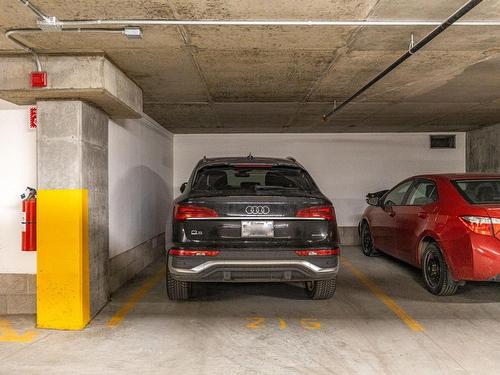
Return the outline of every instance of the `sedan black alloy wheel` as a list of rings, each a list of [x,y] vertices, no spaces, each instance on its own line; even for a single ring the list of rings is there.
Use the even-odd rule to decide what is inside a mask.
[[[362,226],[361,233],[362,250],[365,256],[373,256],[376,252],[376,250],[374,249],[372,237],[369,226],[365,221]]]
[[[425,267],[426,267],[425,274],[428,282],[431,286],[435,287],[439,283],[441,276],[441,268],[439,260],[435,252],[429,252],[426,254]]]
[[[434,242],[430,242],[426,247],[422,259],[422,272],[426,288],[433,294],[441,296],[447,296],[455,294],[459,287],[459,283],[453,280],[445,258],[439,246]]]

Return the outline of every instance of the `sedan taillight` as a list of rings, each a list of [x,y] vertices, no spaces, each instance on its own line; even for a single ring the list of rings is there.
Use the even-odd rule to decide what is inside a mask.
[[[306,208],[300,210],[296,213],[296,217],[307,218],[319,218],[331,221],[335,220],[335,213],[333,208],[330,204],[326,206],[314,206]]]
[[[499,239],[500,239],[500,219],[496,218],[492,218],[493,231],[496,238]]]
[[[468,229],[475,233],[484,235],[493,236],[500,239],[500,219],[496,218],[485,217],[479,216],[464,216],[460,218],[461,220]]]
[[[184,221],[188,219],[197,218],[208,218],[219,217],[216,211],[210,208],[200,206],[184,204],[180,204],[175,206],[174,213],[174,219],[177,221]]]

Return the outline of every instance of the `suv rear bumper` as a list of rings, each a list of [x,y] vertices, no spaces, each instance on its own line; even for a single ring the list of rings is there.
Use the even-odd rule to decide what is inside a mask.
[[[179,257],[168,256],[168,270],[174,278],[181,281],[202,282],[274,282],[324,280],[334,278],[338,271],[338,256],[307,257],[301,257],[297,259],[213,259],[207,257],[197,264],[192,266],[188,266],[177,261]],[[323,264],[318,266],[318,261]]]

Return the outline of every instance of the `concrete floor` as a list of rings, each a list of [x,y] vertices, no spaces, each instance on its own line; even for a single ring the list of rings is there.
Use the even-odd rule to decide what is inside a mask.
[[[36,335],[30,343],[0,342],[0,374],[137,374],[293,374],[499,374],[500,367],[500,284],[469,284],[457,296],[440,298],[431,295],[423,289],[418,271],[387,257],[365,258],[356,247],[344,247],[343,257],[370,279],[371,290],[345,262],[340,273],[337,293],[333,299],[325,301],[309,301],[299,286],[283,284],[231,284],[205,285],[197,290],[197,299],[183,303],[170,302],[166,296],[163,279],[155,284],[150,281],[161,265],[155,264],[114,295],[112,300],[84,332],[34,330],[34,316],[0,317],[4,330],[6,322],[19,334],[32,329]],[[414,332],[384,302],[390,304],[394,302],[424,328],[422,332]],[[114,328],[106,323],[118,312],[133,306],[137,303]],[[141,299],[141,293],[147,292],[148,281],[154,285]]]

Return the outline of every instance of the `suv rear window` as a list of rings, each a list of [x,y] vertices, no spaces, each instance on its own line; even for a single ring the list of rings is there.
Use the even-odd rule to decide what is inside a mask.
[[[264,190],[289,190],[310,191],[317,190],[316,186],[309,175],[303,169],[294,167],[245,167],[223,166],[207,167],[200,170],[196,175],[192,189],[196,191],[208,191],[253,192]]]
[[[457,180],[453,182],[457,189],[466,200],[473,204],[500,204],[500,179],[486,179],[482,180]]]

